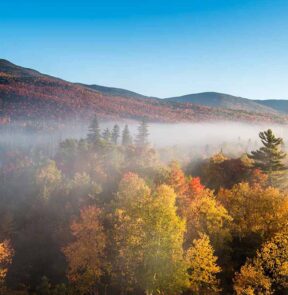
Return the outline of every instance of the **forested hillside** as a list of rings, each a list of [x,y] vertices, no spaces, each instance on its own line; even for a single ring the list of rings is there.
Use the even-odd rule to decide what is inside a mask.
[[[287,117],[275,112],[257,112],[256,108],[248,111],[244,109],[231,110],[226,108],[213,108],[197,104],[172,102],[164,100],[142,96],[126,90],[73,83],[42,74],[36,71],[17,66],[5,60],[0,60],[0,122],[5,122],[21,120],[62,120],[66,119],[75,120],[86,120],[92,117],[95,112],[100,118],[113,119],[123,119],[138,120],[144,118],[153,122],[188,122],[221,121],[264,122],[275,122],[282,123],[287,121]],[[269,108],[260,106],[266,110]]]

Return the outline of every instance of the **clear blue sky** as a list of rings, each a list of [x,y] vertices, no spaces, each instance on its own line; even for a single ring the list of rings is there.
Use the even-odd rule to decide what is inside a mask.
[[[275,98],[288,99],[288,0],[191,0],[159,1],[155,0],[91,1],[87,0],[71,1],[40,1],[22,0],[6,1],[2,0],[0,11],[0,56],[17,64],[35,69],[71,81],[119,87],[154,96],[165,97],[205,91],[215,91],[233,94],[250,98],[262,99]]]

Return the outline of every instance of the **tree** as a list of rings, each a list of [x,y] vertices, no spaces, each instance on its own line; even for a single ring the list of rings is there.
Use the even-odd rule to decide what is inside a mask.
[[[224,248],[225,243],[231,240],[230,229],[230,225],[232,221],[232,217],[228,213],[227,211],[219,201],[217,201],[211,190],[205,189],[202,193],[195,196],[189,203],[187,202],[185,208],[181,210],[184,214],[184,218],[186,219],[187,227],[185,242],[185,245],[191,245],[193,240],[199,238],[201,234],[206,234],[211,241],[213,246],[216,250],[220,250]]]
[[[287,169],[281,161],[286,157],[285,153],[281,151],[281,146],[283,142],[283,138],[277,138],[273,133],[271,129],[266,130],[268,131],[260,132],[259,136],[263,145],[260,149],[251,152],[249,156],[254,162],[254,167],[260,169],[264,172],[268,174],[269,181],[270,185],[274,185],[281,180],[281,173]]]
[[[143,120],[138,127],[138,133],[136,137],[136,144],[139,148],[140,147],[144,148],[149,144],[148,139],[149,134],[148,129],[148,125],[146,121],[147,120]]]
[[[288,198],[286,194],[275,188],[269,187],[262,187],[259,185],[254,185],[252,186],[247,183],[240,183],[229,190],[221,189],[217,196],[218,200],[222,203],[227,210],[229,214],[233,219],[230,226],[230,232],[232,236],[231,248],[233,252],[231,253],[232,263],[236,269],[245,263],[246,257],[252,257],[255,255],[256,251],[265,240],[269,239],[286,225],[288,217]]]
[[[245,154],[239,158],[235,158],[230,159],[225,157],[221,152],[213,156],[200,167],[200,175],[205,185],[217,191],[222,187],[226,188],[230,188],[234,185],[240,182],[244,181],[248,181],[250,177],[252,160],[248,158]]]
[[[110,128],[106,128],[103,132],[102,135],[103,139],[107,142],[109,142],[111,138],[111,133],[109,129]]]
[[[99,144],[101,141],[101,137],[99,125],[98,120],[96,115],[95,115],[90,125],[89,124],[87,139],[89,143],[94,145],[95,146],[99,145]]]
[[[14,253],[9,241],[7,240],[6,240],[1,243],[0,244],[0,294],[2,289],[3,290],[5,283],[5,281],[8,270],[9,265],[12,263],[12,258]]]
[[[166,185],[159,186],[153,194],[143,180],[134,174],[130,173],[125,176],[120,183],[116,202],[114,230],[114,238],[116,249],[115,268],[115,276],[120,280],[120,284],[132,289],[140,288],[148,294],[169,293],[176,294],[187,286],[187,282],[186,265],[183,258],[183,252],[182,247],[185,224],[176,214],[175,200],[176,196],[172,189]]]
[[[132,144],[132,137],[131,137],[129,129],[127,124],[126,124],[123,130],[122,135],[122,144],[123,146],[127,146]]]
[[[272,239],[264,243],[260,251],[258,251],[256,256],[255,263],[260,263],[266,274],[268,274],[271,279],[273,288],[279,291],[288,291],[288,230],[286,225],[283,229],[276,234]]]
[[[288,217],[288,199],[287,195],[276,188],[269,187],[267,188],[259,186],[252,186],[247,183],[241,183],[236,185],[231,189],[221,189],[219,192],[217,197],[227,210],[233,219],[232,232],[242,238],[252,233],[257,234],[264,239],[270,238],[277,232],[283,228],[287,221]]]
[[[112,130],[111,138],[113,143],[116,145],[117,145],[119,137],[120,137],[120,129],[119,125],[115,124]]]
[[[61,173],[58,169],[55,161],[50,160],[39,169],[36,175],[36,179],[41,188],[41,194],[45,200],[46,199],[49,198],[49,197],[53,191],[61,181],[62,177]]]
[[[222,269],[216,264],[217,258],[214,254],[214,251],[210,243],[209,237],[203,233],[199,239],[193,241],[193,245],[187,250],[186,257],[188,265],[188,269],[190,285],[190,289],[196,294],[212,294],[220,292],[219,286],[219,282],[216,276]]]
[[[174,190],[179,198],[183,198],[186,193],[188,189],[187,180],[186,182],[186,177],[178,162],[174,161],[170,163],[169,167],[169,171],[168,176],[166,181],[168,185],[170,185]]]
[[[49,283],[49,279],[45,276],[44,275],[41,279],[41,282],[39,286],[37,286],[36,290],[38,295],[52,295],[52,289],[51,291],[52,286],[50,282]]]
[[[81,294],[94,294],[101,277],[107,269],[105,253],[106,243],[106,236],[104,232],[104,229],[101,223],[100,218],[101,210],[95,207],[91,206],[81,210],[80,219],[72,223],[71,228],[72,233],[75,239],[76,240],[64,248],[63,251],[67,259],[69,268],[68,271],[68,278],[73,285],[79,290]]]
[[[236,274],[234,282],[234,288],[237,294],[249,294],[247,293],[243,293],[243,289],[248,289],[252,290],[250,294],[271,294],[275,292],[279,292],[279,294],[286,294],[288,290],[288,234],[287,225],[282,230],[269,240],[264,243],[253,260],[248,260],[245,265],[241,268],[240,273]]]
[[[271,280],[264,273],[263,268],[259,265],[256,266],[249,262],[242,266],[239,273],[236,273],[234,280],[233,279],[234,285],[234,289],[237,295],[268,295],[272,294],[271,285]]]

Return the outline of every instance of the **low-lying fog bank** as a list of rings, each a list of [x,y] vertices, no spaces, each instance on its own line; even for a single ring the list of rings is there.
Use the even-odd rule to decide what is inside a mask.
[[[176,147],[183,150],[193,148],[199,150],[204,149],[208,151],[210,147],[214,147],[213,151],[218,148],[229,153],[229,146],[232,145],[235,151],[235,146],[239,145],[239,152],[248,151],[258,147],[260,141],[258,136],[259,132],[270,128],[274,131],[276,135],[283,138],[285,143],[288,139],[288,130],[286,125],[251,124],[227,122],[216,122],[214,123],[172,124],[161,124],[154,123],[148,124],[149,128],[149,141],[156,149],[164,149],[170,147]],[[78,139],[86,137],[88,130],[88,124],[72,123],[58,128],[50,128],[35,129],[12,126],[1,127],[0,134],[0,147],[27,148],[31,149],[39,147],[44,148],[52,155],[60,142],[68,138],[73,138]],[[100,127],[101,131],[107,128],[112,129],[116,122],[100,122]],[[130,131],[135,139],[137,132],[138,124],[130,122],[129,127]],[[121,134],[125,124],[122,121],[119,125]]]

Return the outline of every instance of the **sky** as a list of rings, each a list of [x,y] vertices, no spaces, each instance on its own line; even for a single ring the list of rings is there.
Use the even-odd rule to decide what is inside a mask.
[[[31,68],[70,81],[124,88],[143,94],[162,98],[207,91],[215,91],[255,99],[288,99],[288,0],[280,0],[144,0],[102,1],[94,0],[68,1],[0,0],[0,57],[22,66]]]

